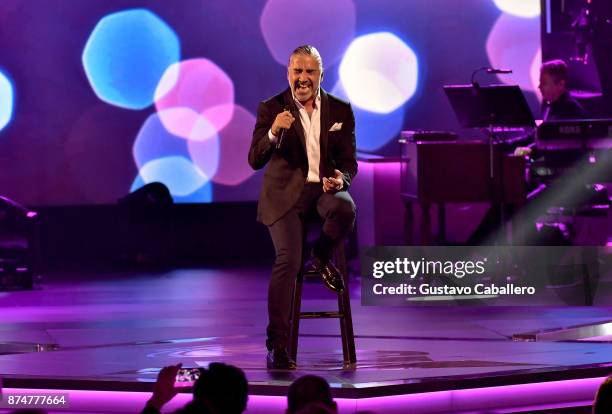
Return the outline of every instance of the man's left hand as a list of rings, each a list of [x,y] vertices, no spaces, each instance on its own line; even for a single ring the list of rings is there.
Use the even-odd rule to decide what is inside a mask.
[[[328,177],[323,177],[323,191],[327,193],[334,193],[342,190],[343,186],[343,173],[335,168],[334,172],[335,176],[327,178]]]

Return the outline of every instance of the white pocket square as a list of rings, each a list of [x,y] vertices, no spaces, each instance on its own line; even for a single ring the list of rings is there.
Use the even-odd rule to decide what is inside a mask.
[[[337,131],[341,130],[342,126],[342,123],[334,123],[329,130],[329,132]]]

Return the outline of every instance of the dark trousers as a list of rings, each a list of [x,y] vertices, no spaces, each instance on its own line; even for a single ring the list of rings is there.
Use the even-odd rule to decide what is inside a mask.
[[[304,188],[296,205],[283,217],[268,227],[275,248],[276,258],[272,271],[268,294],[268,306],[269,320],[266,345],[269,350],[286,348],[290,326],[290,318],[292,294],[297,276],[301,270],[303,258],[304,227],[305,219],[316,212],[324,221],[321,235],[315,244],[315,254],[325,261],[329,259],[331,250],[335,244],[340,242],[353,228],[356,214],[355,205],[348,192],[342,191],[332,194],[322,192],[322,183],[307,183]]]

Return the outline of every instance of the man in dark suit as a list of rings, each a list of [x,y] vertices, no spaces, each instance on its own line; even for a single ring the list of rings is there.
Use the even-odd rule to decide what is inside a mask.
[[[573,119],[582,119],[586,117],[586,112],[577,100],[571,96],[567,86],[569,79],[569,73],[567,65],[563,60],[552,60],[542,64],[540,71],[540,78],[539,89],[542,95],[543,100],[542,107],[542,119],[545,121],[551,121]]]
[[[276,252],[268,293],[267,366],[276,369],[295,369],[295,362],[290,359],[286,350],[288,339],[292,291],[302,264],[303,224],[306,217],[315,210],[324,221],[321,235],[313,247],[313,262],[320,272],[326,286],[337,293],[344,289],[340,273],[330,260],[332,247],[339,242],[352,230],[355,218],[355,204],[347,191],[357,171],[354,115],[350,105],[320,88],[323,70],[320,54],[313,46],[305,45],[295,49],[289,58],[288,73],[289,89],[259,104],[248,160],[253,169],[260,169],[267,165],[259,201],[257,219],[268,227]]]
[[[542,97],[542,108],[541,115],[543,121],[555,121],[587,118],[588,114],[578,101],[571,95],[568,88],[569,76],[569,70],[567,64],[562,60],[558,59],[545,62],[541,65],[538,90],[540,90]],[[512,206],[507,205],[503,207],[495,202],[485,215],[476,229],[467,241],[467,245],[476,245],[486,243],[493,243],[492,237],[494,232],[498,232],[502,225],[501,220],[501,209],[504,208],[504,216],[508,219],[514,216],[515,212]],[[514,156],[543,157],[537,153],[533,136],[530,136],[531,143],[527,146],[520,146],[514,149]],[[541,208],[532,212],[532,217],[523,220],[530,223],[534,221],[540,213],[544,213]],[[548,157],[554,157],[556,154],[549,154]],[[532,206],[535,204],[530,202]]]

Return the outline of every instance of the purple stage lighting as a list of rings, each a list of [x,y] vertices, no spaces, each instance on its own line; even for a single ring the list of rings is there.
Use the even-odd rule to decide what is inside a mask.
[[[220,140],[216,134],[213,138],[208,139],[204,141],[199,141],[191,140],[187,142],[187,146],[190,157],[196,166],[207,175],[211,180],[217,174],[220,163]]]
[[[316,47],[322,55],[324,67],[328,67],[341,58],[342,54],[355,35],[356,19],[356,13],[355,6],[351,0],[312,0],[308,1],[268,0],[261,14],[260,23],[261,31],[266,44],[275,61],[284,66],[287,66],[289,54],[299,45],[310,44]],[[308,13],[304,11],[315,11],[317,13]]]
[[[234,114],[230,123],[219,132],[219,141],[220,147],[219,158],[220,160],[218,169],[212,180],[216,183],[227,185],[237,185],[248,179],[255,172],[248,164],[245,156],[248,152],[250,147],[250,138],[255,120],[255,116],[241,106],[234,106]],[[206,142],[189,141],[189,150],[193,160],[194,160],[198,166],[202,157],[199,152],[206,151]]]
[[[188,146],[188,141],[168,132],[162,123],[162,119],[164,111],[150,115],[141,128],[133,145],[133,154],[136,165],[141,168],[150,161],[160,158],[171,156],[181,156],[187,158],[192,158],[195,163],[203,174],[209,179],[216,173],[219,163],[219,146],[217,133],[215,133],[205,141],[200,142],[200,151],[194,154]],[[200,122],[206,122],[205,118],[200,116]],[[196,158],[192,157],[196,154]]]
[[[43,199],[53,199],[54,193],[66,191],[68,196],[63,199],[63,204],[113,203],[127,192],[130,180],[134,173],[133,159],[130,149],[133,132],[126,129],[125,125],[117,121],[117,112],[128,115],[129,111],[123,111],[97,100],[92,107],[85,109],[70,127],[64,140],[58,145],[38,147],[29,150],[33,154],[37,152],[44,152],[49,155],[46,163],[33,163],[30,168],[33,178],[40,174],[50,180],[46,186],[39,186]],[[45,168],[53,168],[55,175],[44,174]],[[52,155],[57,150],[61,156]]]
[[[371,411],[392,414],[404,414],[408,412],[439,414],[492,411],[499,412],[527,412],[548,409],[555,409],[589,405],[592,401],[599,385],[605,378],[585,378],[581,379],[502,386],[409,394],[357,399],[343,398],[335,398],[340,412],[348,414],[360,411]],[[86,412],[95,407],[98,411],[111,412],[139,412],[152,394],[141,392],[63,390],[43,390],[13,389],[4,390],[12,394],[66,393],[70,397],[70,410]],[[284,413],[287,406],[286,396],[249,395],[247,413]],[[190,401],[192,397],[189,393],[181,393],[164,407],[164,411],[173,412]],[[333,389],[342,384],[331,384]]]
[[[170,133],[164,128],[158,113],[152,113],[145,121],[139,131],[134,142],[132,150],[134,160],[138,168],[142,168],[149,161],[171,155],[182,155],[188,157],[188,152],[185,140]]]

